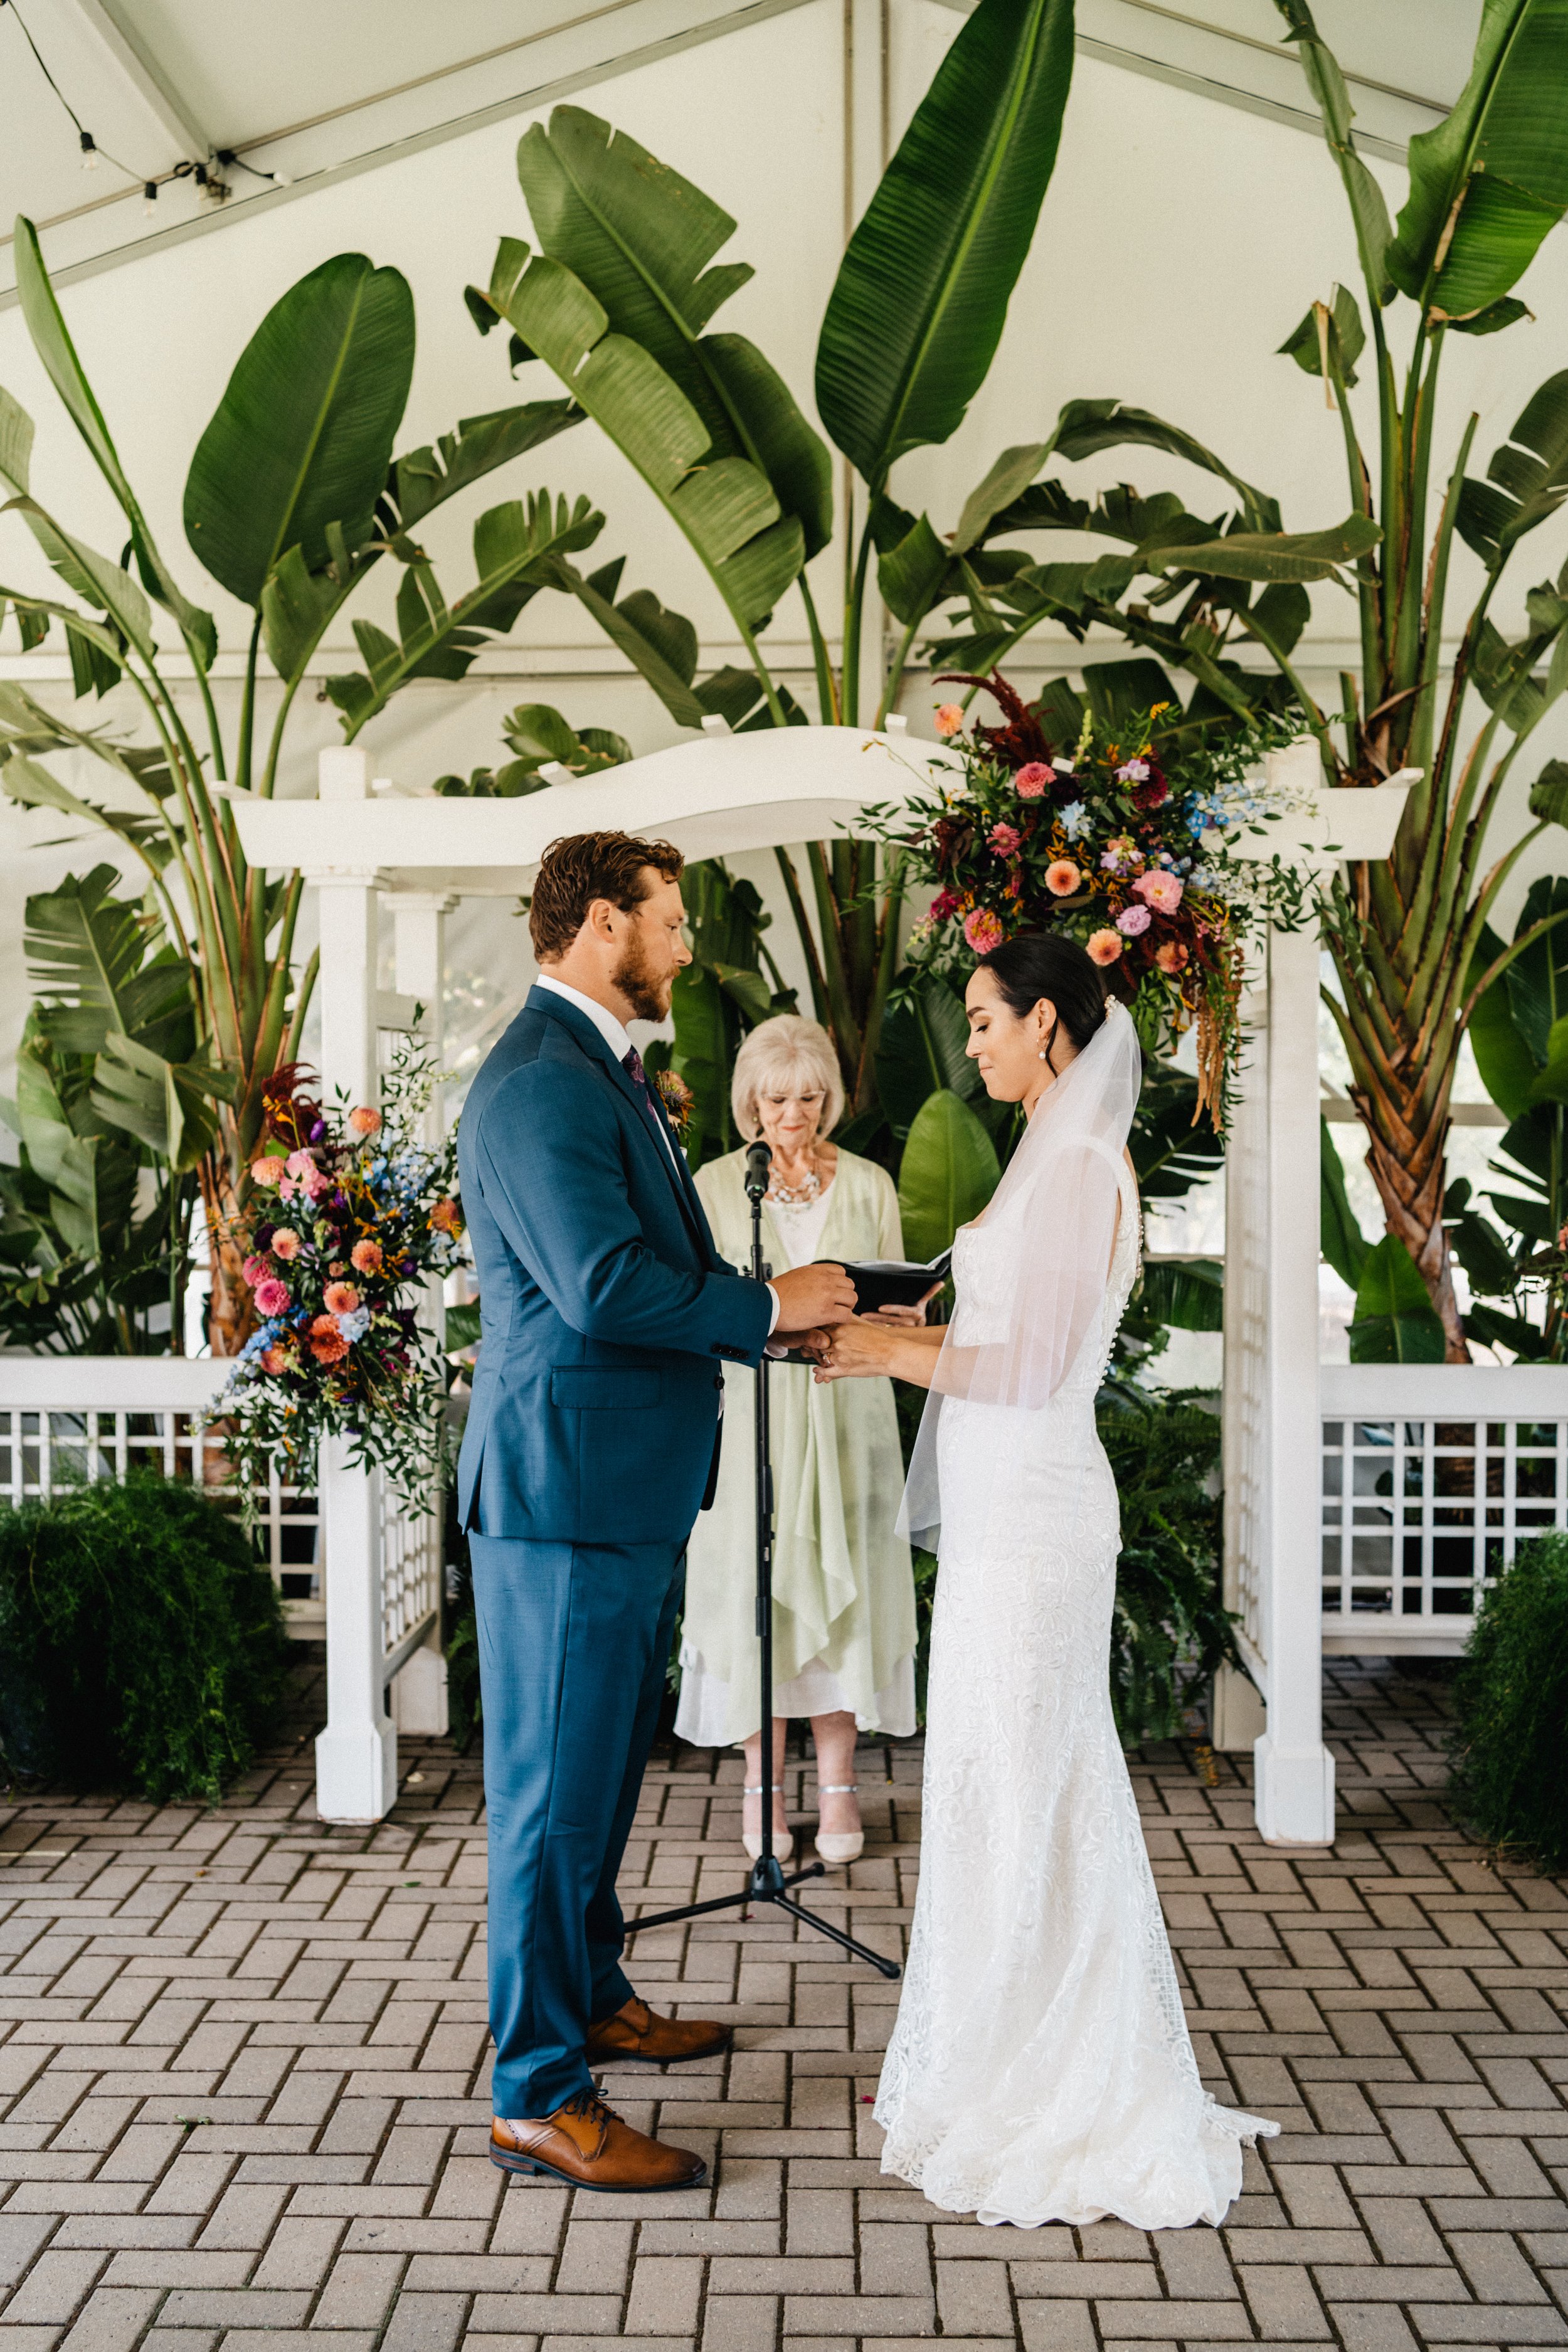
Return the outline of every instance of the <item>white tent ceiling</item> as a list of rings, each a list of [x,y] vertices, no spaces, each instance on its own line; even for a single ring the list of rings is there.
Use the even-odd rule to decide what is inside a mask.
[[[485,122],[524,111],[671,51],[795,7],[794,0],[458,0],[440,9],[418,0],[270,0],[260,9],[231,0],[0,0],[0,223],[22,212],[39,225],[51,270],[61,282],[294,196]],[[1180,10],[1146,0],[1079,0],[1079,47],[1090,55],[1317,132],[1299,68],[1270,0],[1191,0]],[[1322,0],[1316,15],[1350,73],[1362,131],[1372,150],[1395,157],[1462,85],[1480,0]],[[100,161],[87,171],[68,108],[94,139]],[[0,302],[11,282],[8,235],[0,245]],[[225,197],[197,188],[194,165],[230,191]],[[149,206],[142,184],[161,183]]]

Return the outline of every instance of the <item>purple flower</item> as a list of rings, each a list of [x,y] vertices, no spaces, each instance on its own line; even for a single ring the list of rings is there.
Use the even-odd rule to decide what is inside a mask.
[[[1127,907],[1116,919],[1116,927],[1124,936],[1134,937],[1140,935],[1150,928],[1152,917],[1146,906],[1139,904]]]

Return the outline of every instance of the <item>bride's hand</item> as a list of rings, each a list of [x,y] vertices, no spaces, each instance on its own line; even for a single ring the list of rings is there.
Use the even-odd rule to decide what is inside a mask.
[[[818,1383],[844,1377],[887,1376],[893,1352],[901,1336],[897,1327],[869,1317],[851,1319],[825,1332],[815,1379]]]

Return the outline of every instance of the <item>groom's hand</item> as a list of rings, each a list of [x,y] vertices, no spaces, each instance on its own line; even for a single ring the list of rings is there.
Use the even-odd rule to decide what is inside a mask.
[[[773,1276],[771,1286],[779,1298],[779,1312],[774,1335],[793,1334],[843,1322],[854,1316],[858,1296],[853,1283],[842,1265],[825,1264],[811,1264]]]

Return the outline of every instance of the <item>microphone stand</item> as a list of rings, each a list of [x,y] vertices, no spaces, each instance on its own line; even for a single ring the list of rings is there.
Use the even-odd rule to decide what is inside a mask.
[[[762,1753],[764,1759],[760,1856],[753,1862],[745,1886],[736,1893],[632,1920],[626,1925],[625,1936],[740,1906],[744,1920],[752,1905],[768,1904],[787,1913],[894,1980],[902,1969],[794,1901],[785,1890],[826,1873],[820,1860],[786,1876],[773,1850],[771,1771],[773,1768],[773,1553],[774,1509],[769,1423],[769,1360],[764,1353],[756,1370],[754,1460],[756,1572],[756,1630],[759,1640]],[[770,1179],[770,1148],[761,1140],[748,1148],[745,1184],[752,1214],[752,1275],[761,1282],[772,1272],[763,1256],[761,1212]]]

